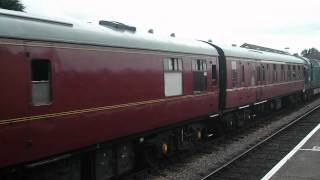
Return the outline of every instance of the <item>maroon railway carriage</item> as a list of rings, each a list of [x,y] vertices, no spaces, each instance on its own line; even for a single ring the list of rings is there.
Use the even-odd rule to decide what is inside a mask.
[[[118,31],[103,27],[94,27],[90,24],[81,25],[42,19],[23,14],[1,10],[0,15],[0,65],[1,71],[0,86],[0,168],[36,160],[58,154],[71,151],[134,134],[146,132],[151,132],[156,129],[185,121],[218,113],[218,75],[211,72],[218,72],[217,51],[209,45],[202,42],[177,40],[173,38],[159,38],[151,34],[143,35],[126,31]]]
[[[239,48],[230,48],[224,49],[227,65],[227,90],[226,109],[231,108],[244,106],[277,97],[284,96],[304,91],[304,62],[300,59],[293,56],[243,49]]]
[[[250,118],[250,115],[256,110],[262,108],[278,109],[283,106],[285,98],[289,98],[291,102],[301,97],[300,96],[304,91],[304,62],[299,58],[289,55],[258,51],[250,49],[230,47],[223,48],[226,65],[226,88],[225,105],[223,109],[225,113],[224,119],[227,121],[233,121],[226,114],[231,111],[233,114],[238,114],[240,116]],[[235,122],[227,122],[231,124]]]

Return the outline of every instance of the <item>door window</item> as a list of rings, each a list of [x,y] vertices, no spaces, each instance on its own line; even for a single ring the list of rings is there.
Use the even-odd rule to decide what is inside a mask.
[[[207,89],[207,64],[206,60],[200,59],[196,59],[198,60],[192,60],[192,64],[193,84],[193,91],[197,92],[206,91]]]
[[[182,95],[183,91],[182,90],[182,59],[178,58],[166,58],[163,60],[164,66],[164,93],[166,97]]]
[[[31,64],[32,80],[32,103],[35,105],[46,105],[51,103],[51,65],[49,60],[32,60]]]

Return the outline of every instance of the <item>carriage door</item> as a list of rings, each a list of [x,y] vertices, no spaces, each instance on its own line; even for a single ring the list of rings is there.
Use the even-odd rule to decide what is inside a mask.
[[[32,110],[36,111],[41,110],[45,110],[51,107],[53,101],[52,90],[52,68],[53,70],[52,60],[54,56],[53,48],[48,47],[48,44],[33,43],[27,42],[26,45],[27,60],[29,64],[30,70],[30,98],[29,102]]]
[[[213,91],[216,91],[219,84],[218,79],[218,67],[216,63],[217,63],[217,60],[215,59],[211,61],[210,60],[211,68],[211,78],[210,89],[212,88]]]

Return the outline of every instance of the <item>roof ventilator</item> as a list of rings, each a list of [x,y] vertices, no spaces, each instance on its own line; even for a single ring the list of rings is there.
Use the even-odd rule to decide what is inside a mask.
[[[136,27],[127,25],[119,22],[113,21],[108,21],[100,20],[99,23],[99,25],[103,25],[102,26],[110,28],[114,30],[121,31],[129,31],[134,33],[135,31],[136,33]]]
[[[149,29],[148,32],[148,33],[153,34],[154,34],[154,30],[153,29]]]

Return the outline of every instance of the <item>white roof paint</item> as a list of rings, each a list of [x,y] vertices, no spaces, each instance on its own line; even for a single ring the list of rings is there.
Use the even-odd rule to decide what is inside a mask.
[[[86,23],[81,24],[73,22],[71,23],[58,20],[42,18],[29,15],[25,13],[0,9],[0,37],[7,38],[14,38],[36,40],[43,41],[64,42],[68,43],[85,44],[103,46],[128,48],[172,52],[216,56],[218,55],[217,51],[208,44],[194,40],[188,40],[170,37],[160,37],[153,34],[147,34],[135,33],[127,31],[117,31],[112,29],[97,25]]]
[[[289,63],[304,64],[304,61],[301,59],[291,55],[280,54],[267,52],[254,50],[250,49],[243,48],[237,47],[231,47],[233,46],[228,47],[224,46],[220,46],[223,50],[225,54],[226,57],[235,57],[249,59],[259,61],[274,61],[282,63]]]

